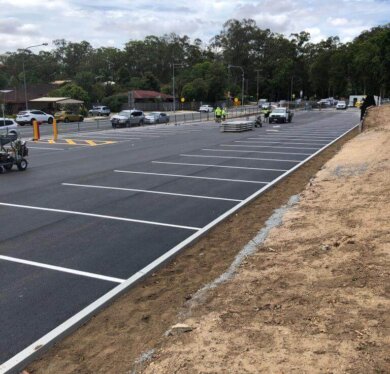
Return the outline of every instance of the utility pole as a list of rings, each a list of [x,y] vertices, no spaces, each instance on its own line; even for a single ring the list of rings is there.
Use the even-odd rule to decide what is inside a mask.
[[[257,100],[256,100],[258,103],[259,99],[259,71],[261,70],[257,69],[255,71],[257,74],[256,80],[257,84],[256,96]]]
[[[173,112],[175,113],[175,80],[175,66],[179,66],[181,67],[184,65],[181,63],[172,63],[172,80],[173,82],[172,87],[173,105]]]
[[[228,68],[228,69],[233,68],[237,68],[241,69],[242,73],[242,98],[241,105],[244,106],[244,88],[245,82],[244,69],[240,66],[234,65],[230,65],[229,63]]]

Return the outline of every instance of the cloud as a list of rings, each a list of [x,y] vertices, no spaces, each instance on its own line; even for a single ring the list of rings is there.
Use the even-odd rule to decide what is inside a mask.
[[[228,0],[201,0],[195,1],[183,0],[179,2],[171,0],[160,1],[148,0],[131,1],[125,0],[113,0],[109,2],[101,0],[52,0],[44,2],[40,0],[0,0],[0,7],[2,14],[0,25],[0,52],[11,51],[26,45],[43,43],[58,39],[64,39],[75,42],[87,40],[95,47],[108,45],[122,48],[128,40],[141,39],[148,35],[161,36],[172,32],[181,35],[185,34],[193,39],[198,38],[206,42],[221,31],[224,23],[229,19],[253,18],[261,29],[268,28],[272,31],[288,35],[305,30],[311,31],[312,41],[318,41],[322,38],[339,35],[342,41],[348,41],[354,38],[363,30],[384,22],[384,15],[390,14],[390,1],[367,0],[363,3],[356,0],[328,0],[323,2],[310,0]]]

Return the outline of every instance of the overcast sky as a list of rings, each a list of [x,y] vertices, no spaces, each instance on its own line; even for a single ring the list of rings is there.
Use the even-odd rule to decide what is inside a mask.
[[[343,42],[352,40],[363,30],[390,22],[390,0],[260,0],[256,1],[246,0],[178,0],[172,1],[137,0],[0,0],[0,53],[46,42],[50,43],[57,38],[75,42],[83,40],[89,41],[94,47],[111,46],[122,48],[128,40],[143,39],[147,34],[160,36],[166,33],[174,32],[180,35],[188,35],[191,39],[200,38],[205,44],[222,29],[223,23],[229,19],[253,18],[260,28],[269,28],[273,31],[288,35],[305,30],[310,32],[312,41],[316,42],[329,36],[339,36]]]

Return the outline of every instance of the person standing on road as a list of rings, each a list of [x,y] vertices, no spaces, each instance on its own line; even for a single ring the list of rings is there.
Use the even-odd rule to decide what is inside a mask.
[[[221,111],[222,120],[224,121],[225,120],[227,116],[227,112],[224,106]]]
[[[218,106],[215,110],[215,114],[216,122],[220,122],[221,120],[222,113],[222,109]]]

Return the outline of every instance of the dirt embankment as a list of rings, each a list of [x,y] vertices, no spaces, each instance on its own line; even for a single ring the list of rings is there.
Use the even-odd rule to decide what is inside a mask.
[[[390,199],[390,107],[374,108],[367,120],[368,129],[341,148],[341,144],[333,146],[280,184],[229,219],[178,257],[173,262],[124,296],[29,367],[29,373],[302,373],[390,373],[389,307]],[[285,215],[283,224],[272,231],[266,242],[258,246],[256,253],[243,262],[233,279],[208,292],[200,304],[193,301],[196,291],[228,269],[235,256],[258,232],[275,209],[286,203],[289,197],[302,191],[300,201]],[[163,335],[171,326],[179,322],[188,325],[192,331]],[[327,160],[326,165],[311,179]]]

